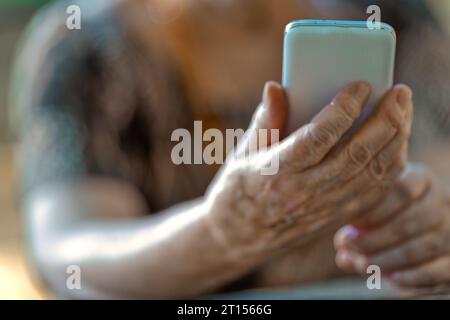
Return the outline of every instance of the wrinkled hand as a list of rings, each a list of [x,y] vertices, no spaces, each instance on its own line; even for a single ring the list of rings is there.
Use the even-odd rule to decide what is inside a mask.
[[[450,199],[448,187],[443,185],[429,170],[422,166],[416,165],[409,165],[399,179],[394,190],[373,210],[352,221],[351,226],[347,226],[338,231],[335,238],[335,245],[338,251],[336,261],[341,268],[348,271],[354,271],[365,274],[367,265],[378,265],[390,281],[396,286],[404,288],[447,287],[450,283]]]
[[[350,137],[342,139],[344,135],[359,117],[370,94],[370,88],[366,84],[359,82],[350,85],[341,91],[311,122],[264,151],[249,157],[242,157],[257,129],[279,129],[283,133],[287,116],[287,101],[283,90],[278,84],[270,83],[266,86],[263,100],[239,149],[237,159],[227,164],[211,187],[207,196],[213,232],[242,258],[246,256],[246,252],[251,252],[283,247],[292,241],[301,241],[335,223],[343,223],[356,214],[365,210],[382,199],[394,180],[403,169],[406,162],[406,147],[412,121],[412,94],[408,86],[398,85],[388,92],[373,115]],[[261,175],[261,169],[268,166],[276,156],[279,160],[279,172],[274,175]]]

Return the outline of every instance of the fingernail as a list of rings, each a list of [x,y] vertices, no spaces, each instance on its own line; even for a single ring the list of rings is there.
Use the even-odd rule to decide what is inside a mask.
[[[352,241],[357,239],[360,235],[360,233],[357,229],[352,226],[347,226],[340,230],[343,234],[344,240],[348,240]]]
[[[352,94],[361,99],[362,99],[366,98],[369,93],[370,89],[369,85],[363,82],[358,82],[354,84],[353,83],[351,90],[351,94]]]
[[[397,101],[399,105],[403,108],[407,106],[410,102],[412,98],[412,91],[407,87],[402,86],[398,92],[397,95]]]

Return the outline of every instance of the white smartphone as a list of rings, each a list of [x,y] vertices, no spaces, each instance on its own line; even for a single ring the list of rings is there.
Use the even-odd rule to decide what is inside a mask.
[[[396,41],[396,34],[392,27],[384,23],[380,23],[374,28],[369,28],[366,21],[303,20],[288,23],[285,31],[284,46],[283,77],[282,83],[286,90],[290,105],[288,133],[294,131],[304,124],[309,122],[321,109],[329,103],[336,93],[348,84],[355,81],[364,81],[370,84],[372,89],[371,96],[358,123],[360,123],[373,111],[374,107],[384,95],[393,86],[393,81]]]

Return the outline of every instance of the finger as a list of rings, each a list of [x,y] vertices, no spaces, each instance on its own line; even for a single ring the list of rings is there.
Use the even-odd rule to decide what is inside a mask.
[[[397,100],[405,99],[406,107],[405,120],[402,124],[397,134],[387,147],[383,148],[379,153],[375,162],[372,163],[374,172],[384,172],[385,169],[392,165],[395,161],[399,166],[404,168],[406,166],[408,154],[408,142],[411,132],[413,121],[413,108],[412,93],[410,89],[401,85],[396,87],[402,89],[404,93],[399,93],[400,96],[402,94],[409,98],[397,96]],[[391,156],[398,154],[397,158]]]
[[[380,197],[381,193],[386,194],[386,191],[392,187],[394,182],[406,166],[407,141],[409,134],[409,129],[411,125],[411,121],[405,121],[403,128],[369,163],[358,175],[345,182],[343,180],[338,186],[333,178],[331,182],[322,180],[321,193],[327,191],[328,195],[324,195],[325,198],[332,197],[327,201],[322,201],[322,203],[337,202],[350,202],[350,206],[356,206],[352,213],[356,214],[354,221],[358,216],[364,217],[366,212],[371,212],[376,205],[383,201]],[[368,200],[364,202],[357,195],[364,192],[370,188],[374,191],[372,200],[368,194],[363,195]],[[314,183],[315,177],[311,176],[304,179],[309,183]],[[311,187],[313,186],[308,184],[307,186]],[[333,187],[335,189],[328,190]],[[373,200],[377,201],[375,204]]]
[[[366,273],[365,272],[368,265],[366,260],[364,256],[354,251],[343,249],[345,250],[338,250],[336,254],[335,261],[336,265],[341,269],[346,272]]]
[[[352,247],[352,240],[357,239],[362,231],[350,225],[345,225],[345,226],[341,228],[336,232],[333,240],[334,246],[336,250],[356,250],[356,248]]]
[[[334,154],[321,164],[316,173],[324,179],[330,180],[328,186],[337,186],[348,180],[363,170],[380,151],[390,144],[391,148],[387,152],[383,152],[377,161],[371,163],[374,173],[378,172],[382,174],[393,155],[397,156],[401,145],[407,141],[412,120],[412,91],[407,87],[402,85],[398,85],[388,92],[380,104],[377,110],[348,141],[346,141],[342,148],[335,149]],[[393,140],[393,144],[389,143]]]
[[[399,180],[395,182],[395,186],[391,192],[386,197],[375,209],[356,218],[352,223],[355,227],[367,229],[376,227],[386,222],[411,204],[423,197],[425,192],[429,187],[430,182],[424,171],[420,167],[412,165],[408,165],[405,170],[399,178]]]
[[[443,221],[443,215],[434,212],[432,213],[426,210],[427,206],[417,205],[411,207],[395,217],[393,220],[382,226],[376,229],[371,230],[367,232],[362,236],[356,239],[352,240],[352,245],[354,246],[360,251],[364,253],[370,253],[377,252],[401,243],[423,234],[427,231],[438,227]]]
[[[422,287],[438,285],[443,284],[450,281],[450,256],[445,256],[440,258],[439,258],[423,264],[418,267],[402,271],[396,272],[390,275],[389,279],[397,285],[404,287]]]
[[[252,150],[259,150],[271,145],[274,141],[274,137],[272,133],[276,130],[278,131],[278,136],[276,140],[281,139],[285,129],[287,121],[288,105],[284,90],[278,83],[272,81],[265,84],[263,95],[263,100],[262,102],[254,114],[249,127],[244,136],[238,148],[237,156],[242,156],[249,153]]]
[[[297,203],[291,207],[289,211],[285,213],[285,217],[294,228],[294,233],[296,228],[301,229],[307,225],[311,228],[318,228],[323,224],[332,224],[341,225],[349,222],[350,219],[356,215],[370,210],[379,203],[391,187],[392,183],[403,169],[398,163],[394,163],[390,168],[384,177],[380,180],[371,179],[370,169],[366,169],[365,171],[352,181],[328,194],[319,194],[314,196],[306,197],[297,196]],[[284,181],[279,187],[283,190],[290,190],[288,186],[292,186],[292,182]],[[295,221],[300,220],[297,227]]]
[[[306,229],[310,232],[328,227],[341,225],[349,220],[350,217],[361,211],[374,205],[383,195],[385,191],[378,186],[363,192],[354,193],[349,196],[358,200],[343,200],[339,202],[334,202],[327,199],[317,199],[312,202],[327,202],[322,206],[309,206],[309,204],[304,202],[300,203],[301,211],[296,207],[291,210],[292,214],[287,212],[284,219],[286,222],[286,228],[279,224],[279,228],[278,233],[288,237],[304,233]]]
[[[418,237],[392,248],[375,255],[368,257],[368,263],[378,265],[385,272],[389,272],[412,267],[419,264],[436,257],[444,252],[444,243],[449,240],[437,231],[430,231]]]
[[[315,201],[316,198],[309,200],[315,203],[315,210],[319,210],[330,204],[335,205],[339,213],[336,218],[340,219],[342,223],[348,222],[349,219],[371,210],[385,197],[386,193],[391,190],[394,181],[403,169],[405,163],[398,161],[401,152],[396,147],[398,143],[397,140],[402,138],[395,138],[384,150],[377,155],[365,169],[354,178],[331,190],[326,190],[327,192],[320,190],[322,199],[319,201]],[[305,179],[309,181],[312,179]]]
[[[282,242],[286,239],[291,239],[300,234],[304,234],[306,229],[310,233],[328,227],[341,225],[349,220],[353,216],[363,210],[367,210],[375,205],[384,195],[386,191],[382,183],[370,189],[360,187],[358,191],[353,192],[344,192],[344,195],[337,197],[340,201],[335,201],[329,198],[316,198],[306,201],[301,200],[287,212],[283,216],[284,223],[277,220],[276,222],[272,221],[268,223],[268,227],[272,226],[276,224],[277,228],[273,235],[274,239]],[[317,207],[316,203],[322,204]],[[391,169],[393,173],[396,169]]]
[[[302,229],[306,223],[310,228],[319,228],[323,224],[342,224],[348,222],[350,217],[374,207],[382,198],[389,189],[392,182],[401,170],[394,164],[388,171],[383,181],[374,182],[367,178],[369,170],[365,170],[365,177],[363,174],[359,177],[355,181],[336,190],[330,194],[323,195],[319,194],[314,196],[304,197],[298,194],[295,203],[284,215],[284,219],[289,222],[288,224],[294,228]],[[279,187],[284,190],[285,186],[288,182],[284,182]],[[299,221],[298,225],[295,221]]]
[[[295,166],[297,170],[303,170],[320,162],[335,145],[359,117],[364,106],[370,94],[370,87],[366,84],[362,82],[357,82],[351,84],[338,93],[331,103],[324,108],[310,123],[304,126],[293,133],[280,146],[280,159],[281,163],[287,163],[291,166]]]
[[[376,208],[357,217],[351,223],[356,227],[365,229],[374,227],[386,221],[405,208],[412,202],[419,199],[423,194],[427,187],[427,176],[421,167],[409,164],[400,176],[393,189]],[[413,107],[406,114],[406,119],[405,124],[399,134],[401,139],[405,137],[405,142],[401,143],[399,139],[397,143],[393,143],[388,148],[394,149],[399,148],[401,151],[398,161],[402,164],[406,164],[408,155],[408,145],[407,140],[410,136],[413,117]],[[390,154],[390,150],[387,150],[386,156]]]

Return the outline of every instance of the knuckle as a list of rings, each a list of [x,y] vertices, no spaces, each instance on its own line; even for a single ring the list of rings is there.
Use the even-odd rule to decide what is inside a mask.
[[[350,94],[346,92],[344,92],[340,95],[339,95],[335,102],[337,108],[348,120],[353,121],[359,117],[360,113],[360,109],[362,102],[357,98],[353,95]]]
[[[315,164],[318,160],[319,156],[319,152],[315,146],[316,144],[313,132],[313,125],[310,124],[305,126],[301,129],[300,134],[296,137],[294,142],[290,150],[292,159],[298,160],[302,158],[309,162]],[[297,163],[297,161],[294,162]]]
[[[370,160],[371,156],[371,154],[368,148],[363,144],[357,141],[352,141],[354,142],[351,142],[347,150],[348,150],[348,155],[349,159],[353,162],[354,165],[359,166],[357,167],[363,166]]]
[[[391,108],[390,110],[386,112],[384,118],[387,123],[392,127],[398,130],[401,130],[404,125],[404,121],[403,120],[404,118],[400,111],[396,108]]]
[[[396,162],[390,167],[386,169],[386,173],[384,179],[386,181],[390,183],[396,190],[397,192],[398,186],[398,182],[399,178],[404,170],[404,166],[406,166],[401,162]]]
[[[377,180],[382,180],[386,175],[386,170],[387,170],[386,166],[383,161],[382,161],[377,157],[370,162],[369,168],[369,172],[373,178],[374,178]]]
[[[284,145],[282,151],[283,155],[279,157],[279,166],[281,171],[301,173],[306,168],[317,165],[323,157],[322,150],[315,145],[318,145],[314,137],[313,130],[313,125],[309,124],[301,128],[301,130],[292,138],[290,142]]]
[[[313,147],[319,149],[323,148],[324,146],[328,146],[333,145],[336,140],[336,134],[333,125],[329,125],[317,126],[313,128],[310,132],[310,139],[312,146]]]

